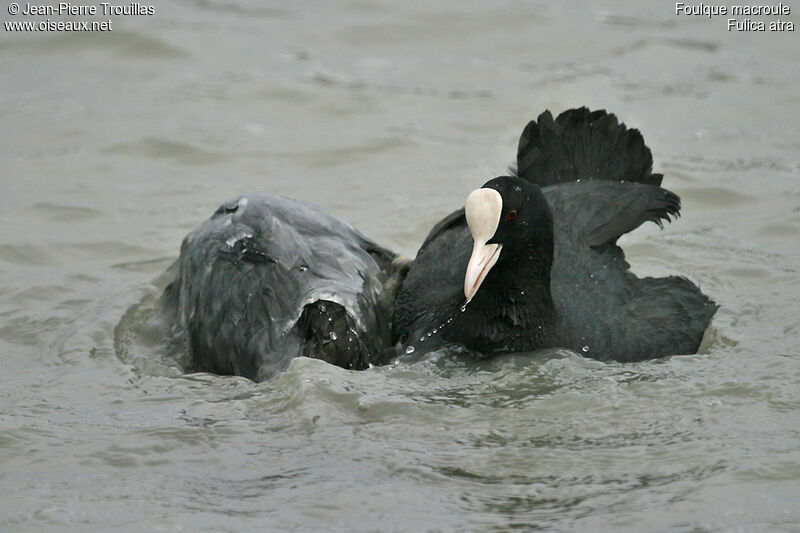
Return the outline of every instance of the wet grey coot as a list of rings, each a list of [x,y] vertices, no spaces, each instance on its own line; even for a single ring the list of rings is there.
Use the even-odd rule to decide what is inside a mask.
[[[695,353],[718,306],[684,277],[640,278],[631,272],[616,239],[649,220],[661,226],[679,213],[680,201],[677,195],[660,187],[662,175],[652,173],[652,157],[639,132],[620,123],[613,114],[581,108],[564,112],[555,119],[547,111],[526,126],[520,139],[514,175],[494,178],[468,196],[464,207],[447,216],[431,230],[418,252],[398,294],[393,316],[393,340],[423,353],[451,343],[481,354],[563,347],[592,358],[627,362],[674,354]]]
[[[390,317],[400,280],[407,270],[408,261],[370,241],[350,226],[314,205],[269,194],[251,194],[225,202],[210,218],[183,240],[179,258],[172,267],[175,277],[163,294],[160,319],[169,326],[169,343],[173,350],[188,351],[192,370],[244,376],[256,380],[263,380],[283,370],[294,357],[304,355],[318,358],[345,368],[364,369],[383,362],[381,356],[394,354],[390,347]]]

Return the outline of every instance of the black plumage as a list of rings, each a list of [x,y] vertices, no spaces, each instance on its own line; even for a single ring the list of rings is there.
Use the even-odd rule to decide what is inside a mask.
[[[676,276],[640,279],[631,273],[616,239],[649,220],[660,225],[679,214],[680,198],[660,187],[662,175],[652,173],[652,156],[638,131],[625,128],[612,114],[580,108],[567,111],[554,120],[548,111],[527,125],[521,137],[515,174],[491,180],[483,187],[502,200],[499,221],[487,246],[503,245],[499,257],[465,307],[465,274],[474,242],[463,209],[453,212],[431,230],[412,265],[314,205],[267,194],[246,195],[224,203],[213,216],[185,238],[173,269],[175,278],[164,292],[161,315],[169,326],[169,340],[176,349],[188,351],[192,370],[241,375],[258,380],[274,375],[298,355],[316,357],[345,368],[361,369],[388,361],[396,352],[390,347],[414,345],[420,354],[445,344],[461,345],[484,355],[507,351],[526,351],[547,347],[566,347],[593,358],[630,361],[670,354],[695,352],[717,306],[689,281]]]
[[[496,178],[483,186],[501,194],[503,211],[491,244],[502,244],[503,251],[466,307],[464,281],[474,242],[462,207],[435,225],[419,250],[397,298],[392,325],[394,341],[426,351],[447,344],[456,344],[484,354],[564,346],[587,356],[603,360],[633,361],[672,354],[695,353],[718,306],[685,277],[639,278],[631,272],[616,239],[649,220],[660,225],[679,215],[680,201],[675,194],[660,187],[662,175],[652,173],[652,156],[638,131],[624,127],[613,114],[583,108],[566,111],[554,119],[548,111],[527,125],[520,139],[515,175]]]

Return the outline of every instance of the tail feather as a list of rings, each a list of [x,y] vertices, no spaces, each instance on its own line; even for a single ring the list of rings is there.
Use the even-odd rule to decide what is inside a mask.
[[[528,124],[521,135],[518,148],[516,168],[511,169],[514,174],[542,187],[581,179],[592,180],[626,181],[659,186],[663,175],[652,173],[652,155],[638,130],[629,129],[613,115],[603,110],[591,111],[585,107],[564,111],[555,120],[549,111],[544,112]]]

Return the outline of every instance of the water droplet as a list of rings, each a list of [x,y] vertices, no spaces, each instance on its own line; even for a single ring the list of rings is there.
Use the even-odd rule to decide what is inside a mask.
[[[331,332],[329,336],[331,341],[333,341],[337,340],[337,336],[335,332]]]
[[[427,337],[431,337],[432,333],[433,332],[428,332],[427,335]]]
[[[405,352],[406,354],[410,354],[414,353],[415,349],[413,345],[409,345],[406,349]]]
[[[438,328],[434,328],[432,331],[432,334],[434,334],[438,333]]]
[[[579,183],[581,182],[581,179],[579,179],[575,180]]]
[[[462,313],[466,311],[466,304],[465,304],[461,306],[460,310]]]
[[[426,340],[424,335],[422,336],[421,336],[419,340],[421,341],[419,342],[424,342]]]
[[[526,293],[526,291],[522,290],[521,289],[520,294],[524,296]]]
[[[582,351],[584,352],[588,352],[590,348],[589,348],[588,344],[587,346],[583,346]]]
[[[306,265],[300,265],[299,264],[298,269],[301,272],[305,272],[308,270],[308,266]]]

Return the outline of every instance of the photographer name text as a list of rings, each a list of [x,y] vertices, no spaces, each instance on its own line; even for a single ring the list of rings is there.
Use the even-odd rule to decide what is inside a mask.
[[[74,4],[70,2],[63,2],[53,5],[41,5],[26,2],[22,4],[11,4],[18,6],[15,13],[8,12],[13,15],[20,14],[20,15],[47,16],[57,15],[62,16],[96,16],[144,16],[155,15],[155,5],[147,5],[136,2],[122,5],[105,2],[100,2],[96,4]]]

